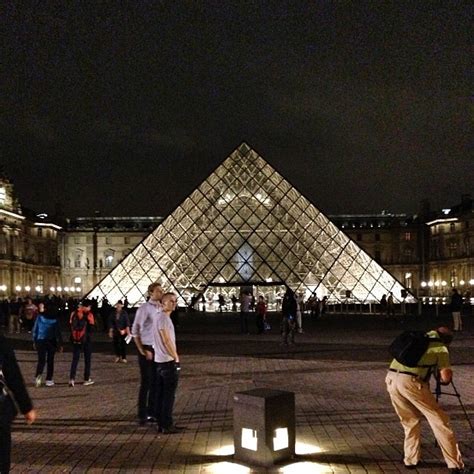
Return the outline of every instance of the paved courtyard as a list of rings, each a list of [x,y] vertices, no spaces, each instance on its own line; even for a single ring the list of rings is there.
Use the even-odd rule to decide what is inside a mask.
[[[268,472],[297,473],[359,473],[406,472],[402,464],[402,430],[385,391],[384,380],[388,361],[387,346],[402,327],[397,323],[387,323],[373,316],[327,315],[324,320],[312,321],[306,317],[304,334],[298,335],[296,345],[288,348],[279,345],[277,316],[273,321],[273,330],[263,336],[238,334],[238,316],[230,314],[203,317],[197,313],[182,315],[177,336],[182,368],[175,410],[176,423],[187,428],[182,434],[158,435],[152,427],[139,427],[136,423],[136,404],[139,375],[135,349],[130,347],[129,364],[115,364],[110,342],[101,334],[96,335],[92,374],[96,385],[68,387],[68,372],[71,356],[69,349],[57,356],[54,387],[35,388],[32,383],[36,358],[24,334],[14,338],[18,358],[39,414],[37,424],[28,427],[20,417],[14,424],[13,472],[41,472],[232,473]],[[292,461],[267,470],[243,466],[233,460],[232,408],[234,392],[260,387],[273,388],[292,391],[296,393],[297,455]],[[451,352],[455,375],[455,385],[474,424],[474,317],[466,318],[466,330],[453,341]],[[441,402],[450,415],[466,464],[474,466],[474,437],[456,397],[442,395]],[[447,472],[438,447],[427,424],[423,421],[423,467],[416,472],[437,473]],[[441,322],[412,320],[405,326],[429,328]],[[82,360],[77,374],[82,373]]]

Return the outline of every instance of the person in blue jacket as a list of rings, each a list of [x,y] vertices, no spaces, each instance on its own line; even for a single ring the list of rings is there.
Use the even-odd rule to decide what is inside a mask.
[[[42,375],[45,365],[47,365],[46,381],[45,385],[49,387],[54,386],[53,376],[54,374],[54,362],[56,351],[62,351],[62,339],[59,322],[54,311],[50,308],[46,308],[44,302],[38,303],[38,314],[34,324],[32,332],[34,347],[37,351],[38,355],[38,360],[35,379],[35,386],[40,387],[42,383]]]

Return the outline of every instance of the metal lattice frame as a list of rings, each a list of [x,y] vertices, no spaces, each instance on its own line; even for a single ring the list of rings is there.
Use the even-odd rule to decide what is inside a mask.
[[[395,300],[400,300],[402,285],[350,239],[252,149],[243,143],[173,212],[89,293],[89,297],[107,297],[110,302],[126,297],[133,306],[144,301],[148,284],[158,280],[167,288],[177,292],[183,304],[193,294],[215,284],[230,284],[246,286],[259,283],[280,282],[305,295],[327,296],[334,301],[346,300],[346,291],[350,289],[352,300],[360,302],[379,302],[383,294],[393,292]],[[410,294],[406,301],[414,300]]]

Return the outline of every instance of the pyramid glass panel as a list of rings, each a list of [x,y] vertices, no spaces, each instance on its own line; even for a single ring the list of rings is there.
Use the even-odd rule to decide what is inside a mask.
[[[363,251],[268,163],[244,142],[148,236],[89,293],[89,298],[107,296],[110,302],[127,296],[133,306],[145,301],[148,284],[158,280],[165,288],[178,292],[180,305],[189,304],[192,296],[203,291],[206,301],[212,301],[218,291],[214,286],[223,284],[237,288],[226,288],[227,295],[239,294],[239,286],[253,286],[273,300],[277,300],[283,284],[303,293],[307,299],[312,293],[321,298],[326,295],[330,300],[342,301],[349,289],[356,301],[365,302],[379,301],[382,295],[392,291],[395,299],[400,301],[402,285]],[[406,301],[414,301],[410,294]]]

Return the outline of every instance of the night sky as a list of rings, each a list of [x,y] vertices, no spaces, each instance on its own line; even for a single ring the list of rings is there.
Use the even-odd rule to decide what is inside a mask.
[[[469,3],[442,1],[351,2],[341,1],[127,1],[7,2],[2,5],[6,36],[1,101],[1,164],[13,181],[23,206],[52,213],[58,208],[67,216],[93,215],[96,210],[103,215],[167,215],[244,140],[324,212],[329,213],[361,213],[382,211],[418,212],[420,199],[429,198],[433,207],[448,207],[459,202],[462,193],[473,193],[474,161],[470,147],[470,16]]]

